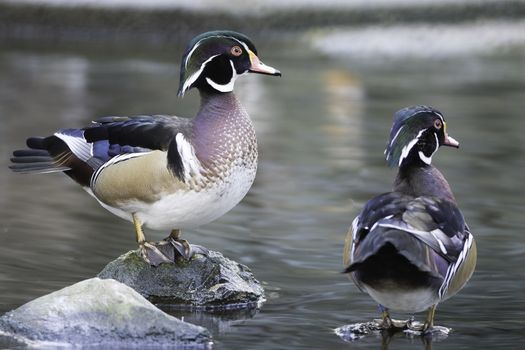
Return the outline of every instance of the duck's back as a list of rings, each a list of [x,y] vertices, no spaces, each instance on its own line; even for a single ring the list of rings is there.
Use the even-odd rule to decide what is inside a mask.
[[[352,228],[348,234],[345,247],[345,266],[358,286],[369,293],[378,303],[396,310],[411,312],[423,311],[430,306],[453,295],[467,282],[474,270],[476,255],[475,243],[461,213],[456,204],[445,197],[441,198],[429,195],[416,196],[396,191],[383,194],[369,201],[358,217],[354,220]]]

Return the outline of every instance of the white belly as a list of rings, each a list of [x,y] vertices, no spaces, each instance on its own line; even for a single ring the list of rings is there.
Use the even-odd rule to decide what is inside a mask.
[[[375,290],[365,285],[366,292],[379,304],[392,310],[409,313],[414,313],[424,311],[433,305],[439,302],[439,299],[437,293],[431,289],[427,288],[420,288],[420,289],[397,291],[392,289],[388,289],[383,292]]]
[[[224,181],[219,182],[200,191],[190,190],[186,191],[182,190],[162,196],[161,200],[151,203],[136,201],[121,203],[117,206],[110,206],[99,201],[100,204],[114,214],[132,222],[131,214],[136,213],[143,225],[151,229],[164,230],[193,228],[210,222],[220,217],[230,210],[242,200],[250,188],[255,178],[256,166],[251,167],[236,167]]]

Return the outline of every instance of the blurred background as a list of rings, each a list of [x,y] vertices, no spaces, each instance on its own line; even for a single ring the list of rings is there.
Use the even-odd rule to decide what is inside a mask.
[[[199,105],[198,94],[192,91],[183,99],[176,98],[180,58],[186,44],[195,34],[214,29],[234,29],[252,37],[262,61],[283,71],[282,79],[248,74],[237,81],[236,91],[254,121],[259,141],[260,161],[256,182],[241,204],[214,223],[184,233],[186,238],[249,266],[266,289],[267,300],[260,311],[214,314],[172,312],[209,328],[215,336],[214,349],[314,349],[381,348],[381,339],[372,337],[353,343],[345,343],[332,333],[335,327],[379,317],[375,304],[341,273],[343,242],[349,225],[369,198],[389,190],[396,171],[386,167],[383,154],[394,112],[407,105],[428,104],[438,108],[447,118],[449,133],[461,142],[460,150],[442,149],[433,159],[448,179],[478,243],[478,267],[471,281],[459,295],[439,306],[435,323],[453,328],[454,332],[435,349],[514,348],[523,342],[525,299],[524,173],[525,167],[525,1],[441,0],[380,0],[278,1],[14,0],[0,2],[0,305],[1,314],[39,296],[95,275],[111,260],[135,247],[133,226],[108,213],[64,175],[19,176],[7,169],[12,150],[23,147],[27,136],[52,134],[57,128],[82,126],[103,115],[170,114],[193,117]],[[397,338],[390,343],[390,349],[418,349],[424,346],[418,339]],[[151,239],[162,239],[166,232],[148,232]]]

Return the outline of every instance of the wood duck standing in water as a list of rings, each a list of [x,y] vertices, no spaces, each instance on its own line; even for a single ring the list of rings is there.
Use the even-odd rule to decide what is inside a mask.
[[[363,210],[355,219],[345,241],[344,262],[346,269],[357,286],[372,297],[381,306],[383,328],[392,328],[389,310],[413,313],[428,310],[422,332],[428,332],[432,330],[436,305],[456,294],[469,280],[475,268],[477,254],[475,241],[456,202],[449,185],[439,170],[431,165],[432,157],[441,145],[459,148],[459,143],[448,135],[445,121],[440,111],[424,106],[416,106],[402,109],[396,113],[385,153],[389,166],[399,168],[392,191],[378,196],[367,202]]]
[[[174,261],[178,254],[189,260],[195,252],[206,254],[207,250],[180,238],[180,230],[199,226],[219,218],[239,203],[249,190],[255,178],[258,156],[256,135],[248,114],[233,92],[236,77],[250,72],[277,76],[281,75],[279,71],[262,63],[258,58],[256,48],[247,36],[231,31],[214,31],[201,34],[190,42],[182,58],[179,93],[180,97],[191,88],[197,88],[201,96],[201,108],[194,118],[161,115],[126,117],[104,117],[81,129],[61,129],[49,137],[32,137],[27,140],[28,149],[15,151],[11,167],[13,171],[23,173],[63,172],[77,182],[105,208],[117,216],[133,222],[142,257],[152,265]],[[143,226],[159,230],[172,230],[170,236],[161,242],[147,242],[142,229]]]

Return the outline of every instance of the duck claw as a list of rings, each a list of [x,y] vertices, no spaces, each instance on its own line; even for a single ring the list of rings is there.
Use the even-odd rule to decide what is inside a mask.
[[[174,263],[174,252],[170,245],[166,243],[160,242],[150,243],[152,242],[142,242],[139,247],[139,252],[144,261],[152,266],[156,267],[163,263]]]
[[[181,239],[175,239],[170,236],[167,240],[173,247],[178,253],[178,254],[186,260],[189,260],[196,254],[206,255],[205,256],[209,255],[209,250],[203,246],[190,244],[187,240]]]
[[[175,263],[178,256],[180,256],[188,261],[196,254],[199,254],[207,256],[209,255],[209,250],[203,246],[190,244],[187,240],[181,239],[174,239],[173,237],[169,237],[159,242],[144,242],[139,245],[139,252],[144,261],[152,266],[156,267],[163,263]]]

